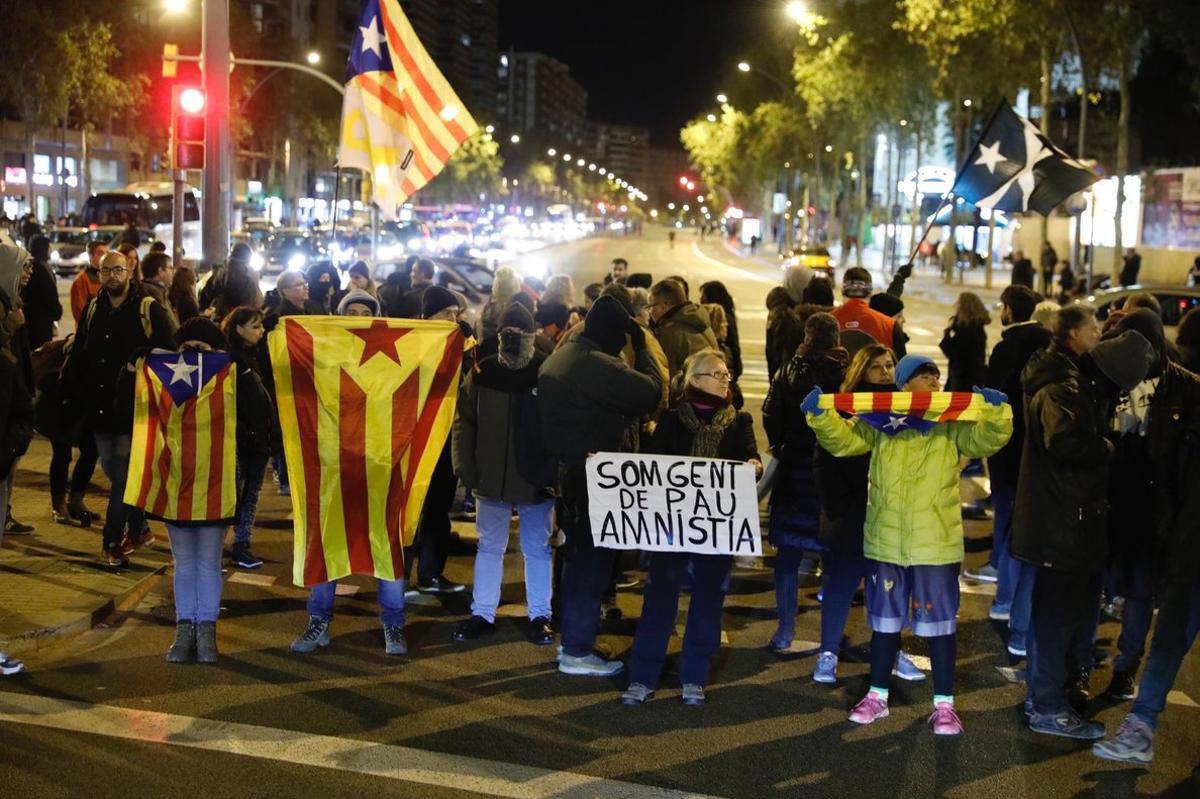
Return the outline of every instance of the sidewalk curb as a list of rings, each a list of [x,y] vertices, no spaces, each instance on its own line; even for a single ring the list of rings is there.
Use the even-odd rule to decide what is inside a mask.
[[[166,572],[169,562],[165,562],[155,567],[142,578],[118,595],[108,598],[105,602],[90,613],[82,615],[75,620],[51,627],[45,627],[24,632],[3,640],[3,648],[10,655],[26,654],[38,651],[67,639],[89,631],[106,618],[124,606],[138,603],[151,589],[155,581]]]

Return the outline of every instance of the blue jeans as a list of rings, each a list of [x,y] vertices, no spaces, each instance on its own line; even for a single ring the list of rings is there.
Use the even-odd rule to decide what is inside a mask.
[[[1113,664],[1114,671],[1133,675],[1139,667],[1153,620],[1155,571],[1155,557],[1153,545],[1139,548],[1119,563],[1124,601],[1121,631],[1117,642],[1118,652]]]
[[[1011,612],[1012,605],[1022,563],[1012,556],[1009,549],[1012,514],[1015,497],[1015,487],[993,479],[991,485],[994,515],[993,542],[989,563],[998,571],[996,593],[992,606],[994,610]]]
[[[1167,695],[1171,689],[1183,661],[1200,631],[1200,584],[1186,585],[1173,584],[1166,590],[1161,603],[1157,625],[1140,683],[1137,698],[1130,711],[1152,728],[1156,728],[1158,715],[1164,710]]]
[[[472,614],[494,623],[503,581],[503,560],[508,541],[512,504],[476,497],[476,523],[479,539],[474,568]],[[550,518],[554,505],[552,498],[538,503],[518,505],[520,545],[524,561],[525,585],[529,619],[551,616],[552,568],[550,537]]]
[[[653,552],[644,597],[642,613],[637,626],[630,665],[630,680],[653,688],[657,684],[665,659],[670,638],[676,622],[681,586],[691,569],[692,584],[680,666],[681,684],[705,685],[708,681],[710,660],[720,647],[720,619],[733,557],[726,555],[692,555],[685,553]]]
[[[583,461],[561,464],[560,477],[563,515],[559,520],[566,540],[561,549],[564,562],[560,585],[562,622],[561,635],[564,654],[574,657],[583,657],[592,654],[598,629],[601,599],[610,581],[616,550],[594,547],[590,523],[586,471]]]
[[[873,572],[872,564],[861,553],[830,551],[823,553],[824,574],[821,607],[821,651],[838,653],[853,599],[863,581]],[[796,604],[793,599],[792,608],[794,615]]]
[[[783,647],[790,644],[794,637],[797,609],[797,596],[799,585],[798,567],[804,555],[804,548],[783,546],[777,549],[774,564],[774,584],[778,625],[772,640],[776,645]]]
[[[127,481],[131,444],[131,434],[94,433],[97,450],[102,468],[111,483],[112,489],[107,506],[102,541],[104,548],[118,547],[127,529],[136,533],[142,531],[146,519],[142,510],[125,504],[123,500]]]
[[[259,499],[269,459],[268,455],[248,454],[238,459],[238,474],[241,484],[241,490],[238,497],[234,535],[234,545],[249,545]]]
[[[221,556],[223,540],[227,529],[225,525],[201,526],[182,526],[166,523],[174,562],[174,590],[177,621],[215,622],[219,614],[222,589]]]
[[[404,579],[390,580],[377,579],[378,600],[380,608],[380,619],[382,624],[403,627],[406,621],[405,602],[405,583]],[[337,581],[333,580],[312,587],[307,604],[308,613],[313,616],[332,621]]]
[[[271,455],[271,463],[278,479],[280,490],[286,490],[290,488],[290,480],[288,475],[287,466],[284,454],[281,452]]]

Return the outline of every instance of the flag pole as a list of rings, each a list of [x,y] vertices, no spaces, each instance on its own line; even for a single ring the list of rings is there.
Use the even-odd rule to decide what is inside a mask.
[[[336,226],[337,222],[341,172],[340,161],[335,161],[335,181],[333,189],[333,201],[331,213],[331,218],[330,249],[331,261],[336,269],[336,264],[333,260],[333,255],[337,242]]]
[[[976,139],[967,150],[962,162],[958,167],[954,181],[948,191],[944,193],[934,213],[930,216],[923,229],[920,237],[913,242],[911,252],[905,264],[911,270],[915,256],[920,246],[924,241],[940,213],[944,208],[970,163],[971,156],[983,138],[990,130],[999,112],[1009,102],[1003,97],[989,117],[987,122]],[[914,184],[914,201],[917,194],[917,188]],[[919,164],[916,165],[919,173]]]

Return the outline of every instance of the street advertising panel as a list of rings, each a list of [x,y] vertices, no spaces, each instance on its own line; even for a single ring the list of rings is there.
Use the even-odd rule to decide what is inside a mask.
[[[586,460],[591,524],[594,545],[605,548],[717,555],[758,556],[762,554],[755,470],[750,464],[729,460],[680,456],[619,453],[597,453]]]
[[[1161,170],[1151,174],[1145,182],[1142,236],[1141,241],[1144,247],[1186,250],[1200,250],[1200,168]]]

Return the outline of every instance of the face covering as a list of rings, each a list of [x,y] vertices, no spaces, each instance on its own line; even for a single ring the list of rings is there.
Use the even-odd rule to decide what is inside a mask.
[[[506,329],[499,332],[499,339],[498,360],[502,366],[514,370],[523,368],[531,362],[534,352],[535,334],[525,332],[515,329]]]

